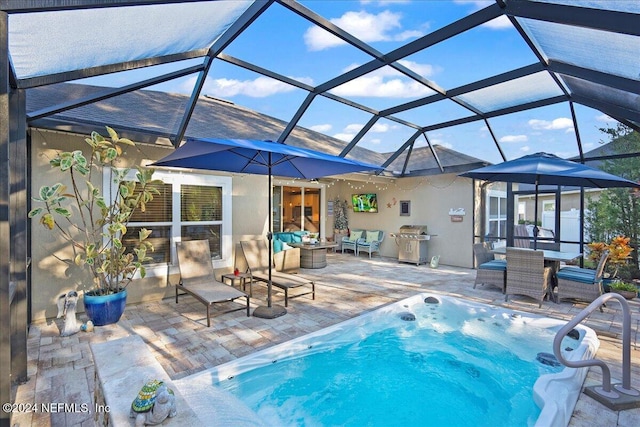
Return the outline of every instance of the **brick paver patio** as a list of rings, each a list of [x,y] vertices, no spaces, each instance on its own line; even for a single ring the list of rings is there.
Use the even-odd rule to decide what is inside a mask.
[[[262,349],[323,328],[381,306],[421,292],[433,292],[567,320],[581,311],[587,304],[566,302],[559,304],[548,301],[539,309],[536,302],[526,297],[513,296],[507,304],[497,288],[480,286],[473,290],[474,270],[441,265],[437,269],[400,263],[393,259],[357,258],[350,254],[328,254],[328,267],[316,270],[303,269],[300,273],[316,279],[317,293],[315,302],[308,296],[291,299],[286,316],[271,320],[245,316],[243,311],[221,314],[213,309],[212,327],[206,327],[204,306],[188,296],[181,297],[179,305],[171,298],[156,302],[129,305],[118,324],[98,328],[92,333],[81,332],[70,337],[59,337],[61,321],[52,319],[31,326],[28,342],[28,381],[16,388],[16,403],[67,403],[86,404],[89,411],[68,411],[62,406],[58,412],[19,413],[12,418],[12,426],[93,426],[94,378],[95,373],[89,344],[136,334],[143,339],[171,379],[178,379]],[[603,313],[595,312],[583,324],[596,330],[601,342],[597,357],[610,364],[613,378],[621,379],[621,332],[622,322],[618,302],[611,302]],[[612,426],[637,426],[640,419],[640,409],[614,412],[582,393],[570,422],[571,427]],[[638,341],[640,318],[640,303],[636,299],[632,303],[632,386],[640,390],[640,349]],[[266,293],[264,286],[254,285],[252,308],[263,304]],[[585,385],[598,384],[601,377],[599,369],[590,369]],[[274,303],[281,303],[283,295],[274,291]],[[132,398],[138,390],[131,390]]]

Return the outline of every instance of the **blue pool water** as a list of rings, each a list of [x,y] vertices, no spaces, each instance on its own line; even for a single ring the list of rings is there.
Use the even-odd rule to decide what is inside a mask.
[[[247,405],[269,426],[466,426],[535,425],[542,411],[534,401],[534,385],[540,377],[564,376],[562,367],[541,363],[538,359],[540,353],[551,353],[555,332],[563,325],[559,322],[438,296],[439,304],[424,304],[425,295],[419,295],[327,329],[219,367],[212,372],[216,386],[225,389]],[[580,339],[566,338],[562,345],[568,358],[584,357]],[[578,330],[582,339],[587,328]]]

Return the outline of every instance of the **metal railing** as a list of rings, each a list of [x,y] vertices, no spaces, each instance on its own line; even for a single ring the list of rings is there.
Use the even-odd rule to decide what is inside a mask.
[[[618,392],[622,393],[628,396],[640,396],[640,392],[631,387],[631,315],[628,303],[623,296],[615,293],[607,293],[599,297],[588,306],[568,323],[558,331],[554,339],[553,348],[554,354],[558,361],[567,367],[578,368],[594,366],[599,366],[602,370],[602,386],[593,388],[595,392],[604,398],[613,400],[621,397]],[[561,344],[564,337],[578,324],[594,311],[599,308],[611,299],[617,299],[622,308],[623,320],[622,371],[622,384],[612,386],[610,370],[607,364],[603,360],[596,359],[573,361],[568,361],[563,357],[561,349]]]

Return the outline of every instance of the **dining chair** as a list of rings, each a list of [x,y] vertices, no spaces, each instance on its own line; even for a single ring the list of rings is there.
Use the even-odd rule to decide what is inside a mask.
[[[501,259],[494,259],[494,255],[491,251],[490,243],[485,242],[483,243],[478,243],[473,245],[475,264],[477,270],[476,277],[473,288],[475,289],[478,284],[491,285],[500,288],[504,294],[505,292],[506,280],[506,269],[507,265],[505,260]]]
[[[551,289],[551,278],[552,268],[544,265],[544,252],[512,247],[506,247],[506,254],[507,265],[506,278],[505,301],[508,301],[509,295],[523,295],[531,297],[539,301],[539,307],[541,307],[545,296],[548,295]]]
[[[558,287],[558,300],[572,298],[581,300],[591,302],[603,294],[603,288],[602,284],[604,272],[604,268],[609,255],[609,251],[604,251],[595,270],[571,266],[560,268],[556,274],[556,278]]]

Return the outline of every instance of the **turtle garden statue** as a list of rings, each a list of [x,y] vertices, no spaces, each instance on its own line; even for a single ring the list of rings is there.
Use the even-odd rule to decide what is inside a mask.
[[[144,385],[131,405],[130,417],[135,419],[135,426],[140,427],[146,425],[156,425],[160,424],[168,417],[173,417],[177,414],[174,392],[165,385],[163,381],[157,380],[151,380]]]

